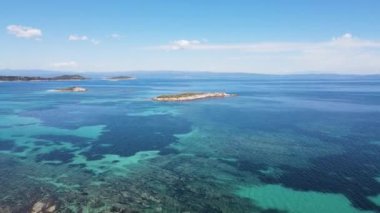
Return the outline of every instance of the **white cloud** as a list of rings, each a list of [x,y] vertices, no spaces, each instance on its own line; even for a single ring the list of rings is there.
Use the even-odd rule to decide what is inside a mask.
[[[73,68],[78,66],[77,62],[75,61],[67,61],[65,62],[57,62],[52,64],[53,67],[58,68]]]
[[[87,41],[89,38],[85,35],[69,35],[68,40],[71,41]]]
[[[352,39],[353,38],[352,34],[348,33],[346,33],[340,37],[343,39]]]
[[[201,45],[202,43],[201,41],[197,40],[178,40],[171,42],[171,44],[170,45],[162,46],[159,48],[170,50],[176,50],[191,49],[195,49]]]
[[[117,33],[114,33],[110,35],[110,38],[115,39],[120,39],[123,37],[121,35]]]
[[[86,41],[91,43],[95,45],[97,45],[101,42],[99,40],[92,38],[89,37],[85,35],[79,35],[71,34],[73,35],[69,35],[68,38],[69,41]]]
[[[324,41],[310,42],[266,42],[246,43],[224,44],[213,44],[209,42],[201,42],[197,40],[179,40],[166,45],[156,46],[155,49],[176,51],[181,50],[200,52],[212,51],[213,53],[206,58],[193,54],[192,57],[197,58],[198,62],[193,59],[193,63],[197,64],[200,68],[213,66],[215,70],[235,70],[260,73],[303,73],[309,71],[313,71],[327,73],[380,73],[380,40],[367,40],[356,37],[349,33]],[[180,57],[186,57],[184,54]]]
[[[40,39],[38,38],[42,37],[42,32],[40,29],[29,27],[18,25],[8,25],[7,28],[8,33],[20,38],[25,38],[30,39],[34,38],[35,39]]]
[[[303,51],[307,51],[315,49],[326,48],[380,48],[380,41],[370,41],[359,39],[354,37],[349,33],[345,34],[329,41],[319,42],[267,42],[235,44],[212,44],[201,42],[198,40],[178,40],[171,43],[167,45],[162,45],[155,48],[166,50],[182,50],[186,49],[191,50],[237,50],[253,52],[282,52]]]
[[[97,45],[101,42],[100,41],[95,39],[91,39],[90,42],[95,45]]]

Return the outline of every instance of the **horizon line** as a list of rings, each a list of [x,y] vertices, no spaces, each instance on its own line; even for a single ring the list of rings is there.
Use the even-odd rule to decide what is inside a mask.
[[[150,72],[165,73],[163,72],[170,73],[191,73],[198,74],[202,73],[219,74],[236,74],[259,75],[283,76],[296,75],[325,75],[348,76],[369,76],[380,75],[380,72],[376,73],[346,73],[313,71],[298,72],[280,73],[259,73],[244,71],[232,72],[234,71],[216,71],[194,70],[114,70],[110,71],[98,70],[61,70],[39,69],[12,69],[6,68],[4,69],[0,69],[0,76],[2,71],[13,71],[18,72],[25,71],[23,72],[35,71],[42,72],[73,73],[82,74],[86,73],[93,74],[119,73],[134,73],[139,72],[146,73]]]

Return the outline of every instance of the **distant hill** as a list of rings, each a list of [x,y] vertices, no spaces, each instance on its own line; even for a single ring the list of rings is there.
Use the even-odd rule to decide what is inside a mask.
[[[69,74],[78,74],[76,73],[66,72],[58,71],[40,70],[33,70],[35,69],[27,70],[18,70],[6,69],[2,69],[4,70],[0,70],[0,76],[33,76],[48,77],[52,77],[60,75]]]

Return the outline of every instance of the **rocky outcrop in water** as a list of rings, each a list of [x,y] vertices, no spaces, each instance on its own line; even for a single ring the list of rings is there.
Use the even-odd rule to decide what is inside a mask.
[[[78,87],[70,87],[66,88],[57,89],[54,91],[61,92],[86,92],[87,90],[86,88]]]
[[[158,101],[170,102],[181,101],[189,101],[201,99],[216,98],[221,98],[225,97],[236,96],[235,94],[230,94],[223,92],[211,92],[207,93],[184,93],[169,95],[163,95],[153,98],[153,100]]]

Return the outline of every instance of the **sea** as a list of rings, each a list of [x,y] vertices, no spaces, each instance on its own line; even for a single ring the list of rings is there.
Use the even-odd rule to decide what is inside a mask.
[[[119,212],[178,212],[183,213],[198,212],[211,213],[215,212],[310,213],[361,213],[380,212],[380,76],[310,75],[188,74],[170,74],[162,75],[145,75],[134,80],[120,81],[110,81],[99,78],[78,81],[0,82],[0,213],[32,212],[39,206],[51,207],[52,212],[76,213]],[[164,94],[174,94],[183,92],[227,92],[238,96],[182,102],[156,102],[151,98]],[[82,93],[57,92],[53,89],[80,86],[89,90]]]

